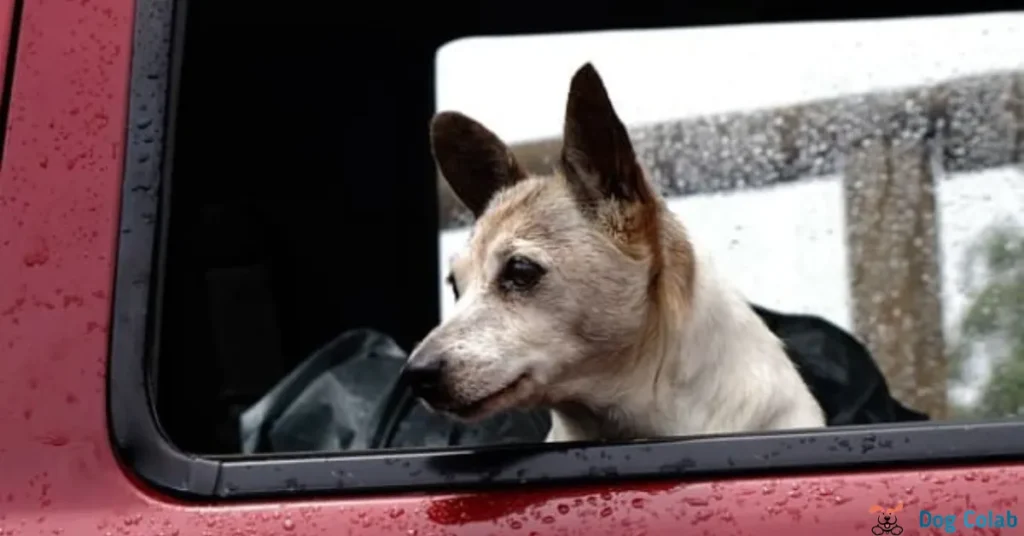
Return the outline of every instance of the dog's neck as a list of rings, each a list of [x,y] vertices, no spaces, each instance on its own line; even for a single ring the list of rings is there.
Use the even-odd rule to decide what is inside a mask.
[[[557,434],[573,440],[621,440],[668,435],[658,424],[659,402],[665,388],[675,384],[678,376],[683,373],[678,357],[685,352],[685,334],[682,329],[692,312],[697,270],[695,255],[685,231],[674,215],[666,211],[660,218],[658,244],[659,254],[653,256],[660,264],[652,267],[649,298],[646,305],[644,328],[635,342],[604,363],[615,362],[617,366],[602,369],[599,375],[581,379],[586,383],[597,382],[590,389],[600,390],[601,397],[575,397],[553,405]]]
[[[613,359],[617,364],[582,378],[573,390],[579,395],[554,405],[553,440],[627,440],[701,433],[717,433],[766,429],[777,425],[789,417],[778,415],[794,403],[813,408],[816,404],[787,358],[778,339],[765,326],[740,294],[720,278],[709,257],[694,251],[681,225],[670,212],[662,221],[662,268],[655,276],[644,329],[632,346]],[[781,387],[795,394],[777,392]]]

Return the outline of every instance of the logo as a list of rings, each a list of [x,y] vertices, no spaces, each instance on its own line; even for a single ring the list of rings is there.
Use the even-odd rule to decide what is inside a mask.
[[[935,528],[940,529],[949,534],[954,533],[959,525],[965,529],[980,528],[999,528],[1016,527],[1018,523],[1017,517],[1009,511],[1003,512],[994,512],[990,510],[986,512],[979,512],[968,509],[959,516],[948,514],[944,515],[930,512],[929,510],[921,510],[919,518],[919,524],[921,528]]]
[[[903,503],[902,501],[892,508],[884,508],[878,505],[874,505],[869,509],[869,513],[877,514],[877,524],[871,528],[871,532],[876,536],[881,536],[885,534],[890,534],[894,536],[899,536],[904,530],[897,522],[897,514],[903,510]]]

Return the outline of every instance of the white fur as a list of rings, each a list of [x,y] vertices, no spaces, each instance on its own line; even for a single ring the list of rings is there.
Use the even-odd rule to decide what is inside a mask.
[[[592,405],[600,407],[609,407],[623,429],[646,431],[647,437],[656,437],[820,427],[825,425],[823,412],[783,349],[782,342],[770,331],[740,294],[719,277],[709,256],[703,252],[697,254],[691,321],[675,330],[668,328],[664,355],[645,356],[639,362],[649,369],[630,376],[612,394],[594,387]],[[595,440],[595,428],[572,414],[555,409],[552,413],[553,424],[546,441]],[[644,379],[656,378],[653,389]],[[657,374],[656,367],[668,373]]]

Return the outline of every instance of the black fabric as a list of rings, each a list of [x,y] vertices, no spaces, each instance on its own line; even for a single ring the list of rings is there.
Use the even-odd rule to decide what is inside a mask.
[[[548,411],[513,411],[499,414],[474,425],[466,425],[427,411],[398,379],[406,356],[389,337],[371,330],[354,330],[343,334],[317,352],[242,415],[240,426],[245,453],[428,447],[473,446],[543,441],[551,425]],[[785,345],[786,350],[826,414],[828,426],[926,420],[929,416],[905,407],[891,396],[885,379],[866,348],[844,330],[817,316],[783,314],[752,304],[754,310]]]
[[[866,348],[852,336],[837,326],[820,317],[805,315],[784,314],[756,305],[751,306],[773,333],[783,341],[788,355],[825,412],[829,426],[927,420],[927,415],[905,407],[891,395],[883,374]]]
[[[370,329],[359,329],[345,332],[313,354],[239,417],[240,442],[244,453],[339,451],[383,448],[470,446],[541,441],[550,427],[550,416],[545,412],[508,412],[494,416],[473,426],[467,426],[425,409],[398,380],[407,356],[390,337]]]

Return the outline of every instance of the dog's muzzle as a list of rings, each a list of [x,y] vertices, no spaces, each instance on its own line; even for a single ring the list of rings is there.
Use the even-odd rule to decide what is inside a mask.
[[[422,399],[430,405],[436,407],[446,399],[444,384],[444,376],[445,360],[440,358],[409,359],[402,371],[402,381],[409,386],[414,395]]]

